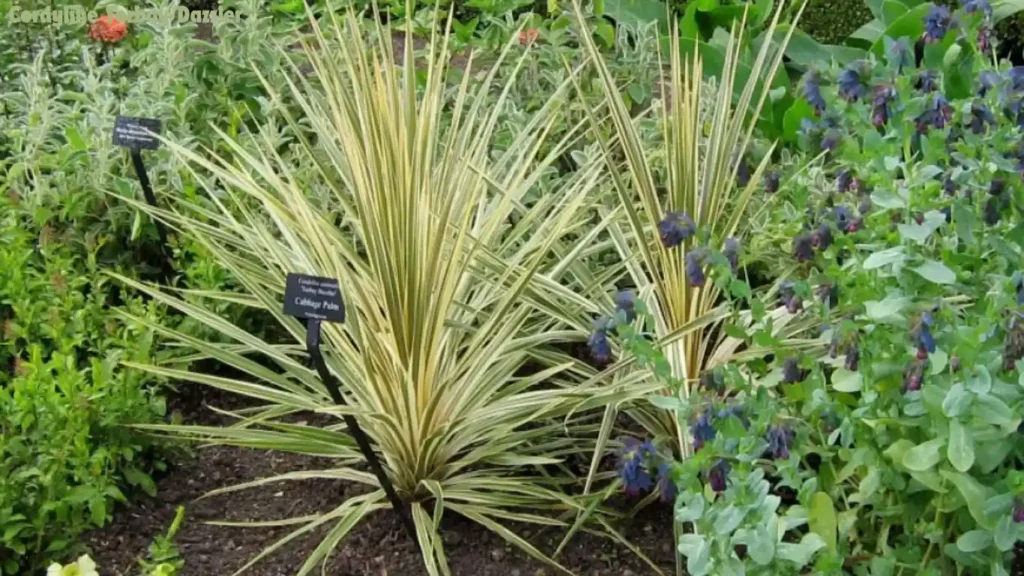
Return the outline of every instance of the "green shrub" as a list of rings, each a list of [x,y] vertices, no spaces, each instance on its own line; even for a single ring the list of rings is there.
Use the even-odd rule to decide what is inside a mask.
[[[42,554],[57,555],[70,548],[79,533],[109,520],[112,502],[125,499],[119,486],[134,485],[151,494],[155,488],[147,472],[160,462],[152,439],[127,428],[125,424],[153,422],[162,417],[166,408],[153,387],[153,379],[119,366],[122,361],[151,361],[152,332],[123,325],[108,308],[113,302],[106,287],[109,282],[95,264],[99,243],[91,240],[81,251],[77,244],[81,241],[57,226],[21,209],[15,199],[4,198],[0,209],[0,313],[3,331],[0,347],[0,473],[0,574],[17,574],[36,566]],[[156,309],[135,300],[123,303],[126,308],[151,319],[157,316]]]

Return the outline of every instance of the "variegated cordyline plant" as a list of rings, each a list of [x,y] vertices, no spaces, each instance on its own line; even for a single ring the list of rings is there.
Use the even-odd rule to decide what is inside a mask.
[[[622,357],[600,372],[593,369],[587,383],[601,383],[580,409],[605,407],[605,418],[584,491],[589,493],[595,480],[614,476],[597,472],[618,411],[623,409],[651,435],[670,440],[678,457],[686,458],[692,451],[692,441],[686,421],[680,421],[675,412],[653,407],[646,399],[655,394],[677,394],[685,401],[706,369],[734,360],[763,356],[769,352],[726,335],[722,327],[726,321],[753,329],[764,329],[764,321],[756,323],[751,313],[725,304],[719,287],[711,282],[701,285],[688,280],[686,254],[707,247],[717,251],[728,238],[743,242],[753,230],[748,225],[765,205],[754,200],[770,157],[770,149],[744,184],[738,183],[739,161],[750,148],[758,122],[794,27],[784,34],[778,24],[786,2],[781,2],[762,38],[778,38],[778,42],[763,42],[751,62],[743,62],[745,17],[733,28],[724,51],[724,60],[712,106],[701,103],[703,70],[699,48],[686,46],[677,29],[671,37],[665,96],[652,112],[662,123],[661,141],[653,145],[641,138],[638,119],[632,117],[594,41],[584,36],[583,43],[604,94],[608,115],[590,115],[595,133],[610,124],[611,137],[597,139],[603,152],[593,160],[606,165],[617,206],[604,212],[614,218],[606,224],[609,236],[625,267],[625,283],[633,286],[655,320],[653,343],[664,351],[674,380],[682,385],[673,391],[646,369],[638,370],[633,357]],[[812,320],[798,320],[773,304],[768,314],[774,337],[797,350],[820,346],[821,339],[803,336],[814,325]],[[659,240],[659,225],[669,215],[691,219],[696,232],[668,247]],[[604,293],[594,307],[611,311],[611,293]],[[745,84],[737,84],[742,66],[748,65]],[[765,289],[763,297],[770,302],[778,285]],[[578,23],[584,18],[579,5],[575,5]],[[612,482],[603,493],[608,494],[619,484]],[[579,518],[570,534],[583,522]]]
[[[274,133],[253,150],[221,134],[234,159],[165,142],[208,188],[208,208],[181,201],[165,211],[123,198],[204,245],[244,288],[243,294],[199,294],[205,298],[246,304],[263,310],[291,335],[288,343],[275,343],[239,329],[196,302],[122,277],[123,281],[216,330],[231,342],[205,342],[159,325],[153,328],[242,374],[236,379],[151,365],[143,368],[172,379],[197,382],[263,401],[231,427],[164,426],[156,429],[209,442],[311,454],[335,459],[330,469],[285,474],[225,490],[296,479],[327,478],[366,484],[371,490],[315,515],[269,523],[297,527],[242,569],[301,535],[323,526],[327,535],[296,573],[312,572],[361,519],[388,506],[376,478],[361,468],[363,460],[339,418],[344,411],[355,414],[371,438],[399,494],[410,502],[423,559],[429,574],[449,574],[439,529],[443,513],[453,512],[478,523],[562,573],[570,573],[502,524],[510,521],[560,526],[580,510],[563,485],[574,481],[560,464],[568,454],[590,453],[594,445],[570,436],[564,423],[582,394],[551,379],[572,364],[549,366],[535,373],[521,370],[536,349],[565,337],[555,305],[569,298],[586,305],[588,296],[559,286],[549,276],[576,260],[576,251],[555,251],[589,235],[577,216],[602,170],[597,164],[579,172],[565,186],[527,208],[520,200],[568,143],[568,137],[542,158],[538,151],[556,119],[560,93],[528,123],[509,150],[492,159],[491,140],[507,89],[491,85],[495,67],[484,78],[467,72],[455,91],[445,84],[448,37],[433,36],[426,59],[415,58],[409,36],[401,67],[391,50],[390,30],[378,24],[372,41],[353,15],[325,26],[311,18],[313,44],[303,46],[310,75],[294,64],[288,86],[263,84],[296,136],[290,161],[281,155]],[[324,324],[323,351],[330,370],[339,378],[349,408],[334,406],[315,372],[305,364],[303,323],[282,313],[282,299],[288,271],[338,278],[348,311],[346,324]],[[315,412],[335,418],[325,426],[285,423],[281,417],[298,412]],[[581,418],[578,429],[594,436],[598,423]],[[295,175],[292,162],[311,165],[313,174]],[[414,60],[427,74],[418,87]]]

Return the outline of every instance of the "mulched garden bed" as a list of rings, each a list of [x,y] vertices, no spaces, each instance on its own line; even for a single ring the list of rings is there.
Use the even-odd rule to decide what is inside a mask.
[[[206,522],[272,520],[328,511],[364,487],[338,481],[317,480],[283,483],[201,499],[209,490],[290,471],[329,467],[331,461],[305,456],[227,447],[208,447],[181,461],[158,482],[158,496],[139,500],[117,511],[111,524],[87,535],[84,542],[104,575],[134,576],[154,537],[166,532],[179,505],[186,506],[186,519],[175,540],[185,561],[184,576],[229,576],[293,528],[244,528],[213,526]],[[325,573],[332,576],[418,576],[426,574],[417,551],[392,512],[382,510],[362,522],[333,552]],[[442,529],[452,574],[459,576],[549,576],[555,572],[526,556],[497,536],[472,522],[447,515]],[[655,573],[651,568],[625,548],[610,540],[580,533],[560,556],[561,563],[581,576],[637,576]],[[671,506],[653,506],[618,527],[668,574],[674,570]],[[291,542],[245,572],[257,576],[292,576],[319,542],[324,531]],[[177,406],[189,423],[221,424],[226,421],[207,407],[239,406],[239,400],[204,389],[198,397]],[[558,529],[541,530],[530,526],[514,528],[542,551],[553,552],[564,532]]]

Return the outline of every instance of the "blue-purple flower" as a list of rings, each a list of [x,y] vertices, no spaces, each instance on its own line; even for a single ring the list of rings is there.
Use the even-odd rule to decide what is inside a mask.
[[[703,265],[706,255],[706,251],[702,249],[697,249],[687,253],[684,258],[684,271],[689,284],[695,287],[700,287],[705,284],[706,278],[703,269]]]
[[[697,229],[696,225],[687,213],[672,212],[668,212],[658,225],[659,236],[663,246],[666,248],[673,248],[695,235]]]
[[[987,130],[988,126],[995,124],[995,119],[989,108],[982,104],[974,103],[971,107],[971,118],[969,125],[972,132],[977,135],[983,134]]]
[[[977,12],[981,12],[985,18],[991,18],[993,15],[993,10],[988,0],[963,0],[963,7],[965,14],[973,14]]]
[[[793,255],[797,261],[802,262],[810,260],[814,258],[813,247],[813,237],[809,234],[803,234],[796,237],[793,242]]]
[[[1015,500],[1012,515],[1014,523],[1024,523],[1024,502],[1020,499]]]
[[[744,187],[749,183],[751,176],[751,170],[750,165],[745,155],[738,158],[736,168],[737,172],[736,179],[738,187]]]
[[[833,238],[831,228],[827,223],[822,223],[812,235],[812,245],[820,250],[826,250],[833,244]]]
[[[845,67],[838,76],[839,96],[850,102],[854,102],[866,95],[867,91],[862,75],[865,67],[863,61],[857,61]]]
[[[924,370],[925,362],[918,359],[908,364],[904,371],[904,379],[903,392],[910,392],[919,391],[923,383]]]
[[[994,226],[999,223],[1001,215],[1001,209],[999,199],[998,197],[990,197],[986,202],[983,209],[983,219],[987,225]]]
[[[740,244],[738,240],[734,238],[726,238],[723,244],[722,253],[730,264],[731,269],[734,274],[737,272],[739,259]]]
[[[635,293],[631,290],[627,290],[623,291],[619,291],[614,298],[614,302],[616,311],[623,311],[625,315],[625,319],[627,323],[631,323],[636,319],[635,304]]]
[[[702,449],[706,442],[714,440],[717,434],[715,429],[712,424],[712,415],[710,409],[706,409],[697,419],[691,427],[691,433],[693,436],[693,445],[694,451],[698,451]]]
[[[767,174],[765,182],[765,189],[766,193],[773,194],[777,192],[779,188],[780,184],[781,177],[779,173],[775,171],[773,171]]]
[[[625,437],[621,439],[624,445],[617,453],[619,459],[617,468],[627,494],[634,498],[642,492],[650,491],[654,484],[647,469],[647,459],[657,453],[651,441],[642,441],[631,437]]]
[[[956,195],[958,188],[956,183],[951,176],[947,175],[943,181],[943,190],[946,195],[951,197]]]
[[[727,481],[730,469],[728,462],[723,459],[719,459],[706,474],[708,484],[715,493],[723,493],[727,488]]]
[[[853,183],[854,179],[849,169],[843,169],[836,175],[836,187],[837,193],[842,194],[849,191]]]
[[[851,344],[846,351],[844,362],[844,368],[849,371],[857,371],[859,366],[860,352],[859,347],[855,344]]]
[[[952,107],[942,94],[936,94],[932,99],[925,111],[916,119],[917,133],[926,133],[929,128],[943,129],[951,119],[953,111]]]
[[[1001,81],[1001,78],[997,71],[989,70],[984,70],[978,76],[979,86],[977,92],[979,96],[984,96],[992,89],[999,85]]]
[[[1000,196],[1005,189],[1005,180],[998,178],[994,178],[990,183],[988,193],[993,196]]]
[[[825,111],[827,104],[821,93],[820,84],[820,78],[816,72],[812,70],[807,72],[802,79],[803,91],[803,96],[819,115]]]
[[[938,73],[930,70],[923,70],[918,75],[916,83],[917,89],[926,93],[936,91],[938,88]]]
[[[886,53],[889,63],[896,66],[897,71],[901,71],[906,67],[910,67],[914,62],[914,54],[908,38],[899,38],[901,39],[889,42],[887,38],[887,49]]]
[[[839,288],[832,282],[824,282],[817,287],[817,295],[825,305],[831,309],[838,306],[839,292]]]
[[[766,438],[769,444],[768,451],[772,458],[776,460],[785,460],[789,458],[790,454],[789,449],[795,435],[786,425],[778,425],[770,428],[767,433]]]
[[[978,32],[977,45],[980,52],[985,53],[990,51],[994,47],[995,34],[993,29],[987,24],[983,24],[979,27]]]
[[[934,6],[925,17],[924,22],[924,41],[927,43],[936,43],[941,41],[949,30],[953,22],[950,10],[944,6]]]
[[[785,359],[783,362],[781,383],[786,384],[791,384],[798,383],[804,380],[806,376],[806,372],[799,367],[799,358],[793,357]]]
[[[826,151],[833,152],[837,149],[842,138],[842,133],[837,129],[833,129],[826,130],[821,142],[821,150]]]
[[[611,358],[612,354],[607,332],[614,327],[614,323],[610,318],[602,317],[594,321],[594,329],[588,339],[588,346],[590,350],[591,357],[597,362],[603,364],[608,362]]]
[[[657,488],[662,502],[671,502],[675,500],[676,496],[676,487],[671,476],[671,466],[666,462],[660,464],[658,468]]]
[[[875,87],[873,97],[872,122],[876,128],[883,128],[889,119],[890,111],[889,103],[896,97],[896,91],[892,86],[886,85],[880,85]]]

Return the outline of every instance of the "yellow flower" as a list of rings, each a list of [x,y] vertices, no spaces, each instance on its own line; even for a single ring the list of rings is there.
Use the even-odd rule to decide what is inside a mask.
[[[59,563],[55,563],[49,566],[47,570],[47,576],[99,576],[95,563],[89,556],[83,555],[74,563],[62,567]]]

